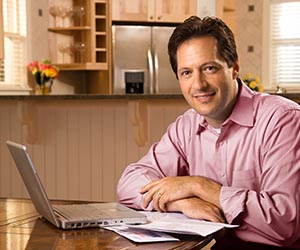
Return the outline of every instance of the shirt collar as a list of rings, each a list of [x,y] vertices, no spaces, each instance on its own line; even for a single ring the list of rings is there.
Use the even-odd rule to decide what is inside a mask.
[[[224,125],[230,122],[231,121],[238,124],[242,126],[251,127],[253,126],[254,122],[253,112],[254,110],[254,96],[255,94],[241,81],[243,80],[238,79],[239,89],[238,97],[235,105],[231,114],[228,118],[223,124]],[[208,124],[203,116],[200,116],[199,128],[198,129],[197,133],[199,133],[206,128],[207,128]]]
[[[228,118],[224,123],[224,124],[231,120],[232,121],[242,126],[252,127],[254,124],[254,114],[253,116],[254,108],[254,99],[255,93],[248,88],[239,78],[238,80],[239,88],[239,92],[237,100],[235,105],[231,114]]]

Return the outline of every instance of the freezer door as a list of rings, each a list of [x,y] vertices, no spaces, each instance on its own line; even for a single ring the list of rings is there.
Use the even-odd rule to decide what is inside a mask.
[[[125,81],[124,72],[129,71],[143,71],[145,76],[144,89],[144,93],[150,93],[148,63],[147,54],[151,47],[151,28],[146,26],[117,25],[113,25],[112,29],[113,61],[113,75],[114,93],[121,94],[125,94]]]
[[[154,72],[155,77],[154,88],[156,93],[162,94],[173,94],[171,93],[177,94],[181,93],[178,81],[170,66],[167,48],[168,41],[175,27],[158,27],[154,26],[152,32],[152,48],[155,64],[154,68],[155,74]]]

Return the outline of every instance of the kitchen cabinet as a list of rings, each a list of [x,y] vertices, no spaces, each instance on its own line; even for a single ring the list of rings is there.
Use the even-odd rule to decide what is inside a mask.
[[[233,32],[234,33],[235,33],[236,27],[236,0],[216,0],[216,9],[217,16],[223,20],[231,29]]]
[[[112,0],[112,21],[122,21],[153,22],[181,22],[187,18],[192,15],[196,15],[197,11],[197,0],[130,0],[132,1],[124,0]]]

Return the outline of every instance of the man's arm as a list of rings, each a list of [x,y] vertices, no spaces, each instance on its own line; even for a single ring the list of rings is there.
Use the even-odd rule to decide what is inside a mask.
[[[151,200],[155,209],[159,211],[166,211],[167,203],[182,199],[193,197],[197,197],[204,201],[210,203],[220,209],[221,209],[220,203],[219,201],[221,185],[210,179],[205,177],[197,176],[184,176],[180,177],[167,177],[150,183],[141,188],[141,193],[146,195],[144,195],[144,206],[147,207]]]
[[[254,176],[259,183],[259,187],[251,188],[241,187],[237,185],[229,186],[224,186],[221,188],[220,201],[224,214],[228,223],[236,223],[241,225],[235,232],[243,240],[281,246],[291,246],[297,239],[300,240],[300,191],[299,187],[300,179],[300,111],[296,109],[284,112],[280,111],[274,113],[268,123],[268,127],[261,130],[264,135],[260,147],[260,159],[261,165],[256,165],[252,167],[260,171],[260,175]],[[235,179],[246,178],[246,176],[240,176],[236,173]]]
[[[223,213],[221,209],[214,205],[197,197],[189,197],[191,198],[187,198],[175,201],[169,202],[167,204],[167,211],[172,212],[181,212],[187,216],[194,219],[198,219],[211,221],[216,222],[222,222],[222,223],[226,222]]]
[[[153,209],[152,202],[146,208],[144,205],[144,195],[140,193],[140,189],[147,184],[153,181],[161,179],[167,176],[184,176],[189,175],[188,164],[186,161],[186,156],[183,148],[184,142],[181,142],[188,138],[192,127],[190,123],[189,113],[194,112],[190,110],[186,112],[183,116],[181,116],[172,124],[168,128],[166,132],[158,143],[153,144],[146,155],[139,160],[138,162],[128,165],[120,178],[117,189],[118,198],[121,203],[134,208],[151,210]]]

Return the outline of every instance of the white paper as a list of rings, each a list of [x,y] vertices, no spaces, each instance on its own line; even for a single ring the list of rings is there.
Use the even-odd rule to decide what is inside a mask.
[[[126,226],[110,226],[108,227],[104,227],[105,229],[113,231],[120,235],[137,243],[158,242],[174,241],[178,241],[180,240],[170,235],[160,232],[151,231],[147,230],[132,228],[130,228]]]
[[[154,231],[184,234],[200,235],[204,237],[217,231],[225,227],[230,228],[238,227],[238,225],[233,225],[222,223],[211,222],[202,220],[192,219],[189,218],[180,213],[170,213],[148,212],[141,212],[146,215],[149,223],[138,225],[127,225],[131,228],[144,229]]]

